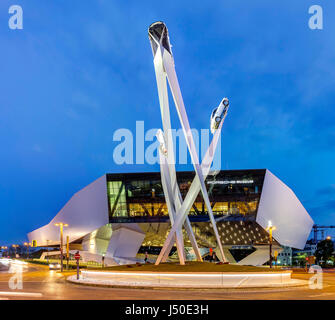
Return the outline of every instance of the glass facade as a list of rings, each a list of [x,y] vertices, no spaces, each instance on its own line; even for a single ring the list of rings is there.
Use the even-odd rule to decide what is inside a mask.
[[[256,215],[261,194],[266,170],[230,170],[228,171],[220,171],[213,175],[209,175],[206,180],[206,186],[220,236],[223,245],[233,246],[232,254],[239,260],[245,254],[252,252],[252,245],[268,245],[268,233],[256,223]],[[107,174],[107,184],[109,207],[109,217],[110,223],[136,223],[145,234],[145,238],[141,246],[147,248],[161,248],[171,227],[169,217],[159,173],[126,173],[124,174]],[[201,192],[200,191],[189,213],[190,222],[199,247],[216,247],[216,240]],[[194,172],[177,172],[177,179],[181,194],[184,200],[194,178]],[[191,243],[183,227],[185,247],[191,247]]]
[[[110,222],[143,221],[163,221],[168,219],[168,212],[159,173],[126,173],[124,174],[107,174],[107,182]],[[206,184],[213,212],[217,216],[240,216],[252,219],[256,213],[264,179],[265,170],[237,170],[235,171],[221,171],[214,175],[209,175],[206,180]],[[191,221],[201,221],[208,219],[208,211],[204,203],[201,193],[199,193],[189,213]],[[194,172],[177,172],[177,178],[182,197],[185,198],[194,177]]]
[[[125,191],[125,187],[123,182],[121,181],[108,181],[107,184],[107,188],[109,203],[109,207],[111,215],[117,217],[127,217],[127,211],[128,213]]]

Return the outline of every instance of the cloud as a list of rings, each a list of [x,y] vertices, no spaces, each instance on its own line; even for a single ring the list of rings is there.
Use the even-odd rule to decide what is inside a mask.
[[[332,199],[324,202],[319,205],[314,207],[310,209],[311,214],[319,217],[321,216],[325,216],[324,217],[330,214],[334,214],[335,212],[335,200]]]
[[[319,218],[331,220],[332,217],[335,216],[335,183],[327,186],[320,188],[316,191],[314,196],[311,201],[306,201],[309,205],[309,212],[314,216]],[[328,223],[332,223],[330,220]]]
[[[316,195],[319,196],[334,196],[335,199],[335,184],[333,184],[319,189],[316,191]]]

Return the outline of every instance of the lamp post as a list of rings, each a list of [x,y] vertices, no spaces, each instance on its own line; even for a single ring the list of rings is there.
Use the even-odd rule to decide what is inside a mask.
[[[49,265],[49,241],[51,240],[46,240],[47,244],[47,262]]]
[[[17,249],[19,246],[20,245],[13,244],[12,247],[14,247],[15,251],[15,257],[16,259]]]
[[[69,236],[67,236],[66,239],[66,268],[68,271],[69,267]]]
[[[24,245],[25,246],[27,247],[27,259],[29,259],[30,249],[29,250],[30,246],[30,243],[25,242]]]
[[[68,227],[68,224],[65,224],[61,222],[57,223],[56,222],[55,226],[59,226],[60,230],[60,249],[61,265],[61,272],[63,272],[63,229],[64,227]]]
[[[9,254],[9,251],[7,246],[2,246],[1,248],[2,250],[6,250],[7,256],[8,258]]]
[[[269,248],[270,264],[270,268],[272,268],[272,234],[273,230],[276,230],[276,227],[272,225],[272,222],[270,221],[268,221],[268,226],[265,230],[269,232]]]

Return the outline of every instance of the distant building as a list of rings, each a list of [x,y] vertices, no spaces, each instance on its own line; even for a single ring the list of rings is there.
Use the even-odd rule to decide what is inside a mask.
[[[317,248],[317,244],[313,241],[315,240],[308,240],[306,243],[305,247],[302,249],[293,249],[292,256],[292,265],[297,266],[304,266],[306,263],[306,258],[310,256],[314,256]]]
[[[284,246],[282,251],[278,253],[277,261],[277,265],[284,266],[291,266],[292,264],[292,253],[293,251],[291,247]]]
[[[308,255],[306,256],[314,256],[315,254],[315,252],[317,248],[317,244],[316,244],[311,241],[309,243],[309,240],[306,244],[304,250],[302,251]]]
[[[308,256],[312,256],[314,255],[317,248],[317,244],[312,240],[308,240],[306,243],[306,244],[303,249],[293,249],[293,256],[301,255]]]

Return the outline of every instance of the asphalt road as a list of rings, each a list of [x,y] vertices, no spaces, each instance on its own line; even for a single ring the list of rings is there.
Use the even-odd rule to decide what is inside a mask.
[[[103,300],[109,299],[126,300],[154,300],[158,299],[165,300],[190,300],[194,299],[201,300],[209,299],[250,300],[279,300],[277,299],[289,300],[324,299],[331,300],[335,299],[335,272],[323,273],[323,289],[311,289],[307,287],[286,288],[282,289],[275,288],[271,289],[240,289],[230,290],[226,289],[194,290],[147,289],[145,290],[141,289],[105,288],[78,285],[67,282],[66,278],[69,274],[64,275],[54,271],[49,271],[48,267],[44,266],[30,264],[23,273],[23,289],[11,290],[9,286],[9,280],[14,275],[6,272],[0,272],[0,300],[34,299],[39,299],[92,300],[96,299]],[[309,273],[293,273],[293,278],[308,280],[312,275]]]

